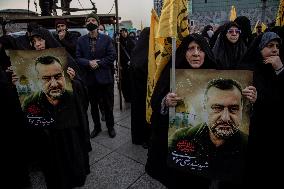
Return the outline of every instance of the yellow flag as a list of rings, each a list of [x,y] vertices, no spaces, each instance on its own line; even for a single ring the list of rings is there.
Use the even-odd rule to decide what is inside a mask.
[[[264,32],[267,28],[266,24],[262,22],[261,24],[262,32]],[[259,24],[260,26],[260,22],[259,19],[254,27],[253,31],[252,32],[252,33],[256,33],[256,29]]]
[[[236,19],[237,15],[236,11],[235,6],[231,6],[230,16],[229,20],[232,21],[234,21]]]
[[[264,32],[267,28],[267,27],[262,21],[261,27],[262,25],[262,32]]]
[[[151,102],[151,97],[153,93],[155,83],[154,82],[154,76],[157,68],[155,60],[155,45],[156,43],[155,36],[158,29],[159,19],[157,14],[155,10],[153,9],[152,8],[151,16],[150,31],[149,40],[148,59],[148,72],[147,87],[146,106],[146,119],[148,123],[150,123],[151,113],[152,115]]]
[[[276,19],[276,26],[283,26],[284,24],[284,13],[283,15],[284,11],[284,0],[280,0],[278,11]]]
[[[165,66],[169,62],[172,52],[171,37],[176,37],[177,48],[180,44],[182,39],[188,35],[189,35],[188,12],[188,0],[165,0],[163,6],[160,18],[161,19],[157,19],[157,15],[153,16],[153,10],[152,13],[151,24],[149,44],[148,67],[147,95],[146,100],[146,119],[149,124],[152,113],[151,105],[150,103],[153,92],[156,84],[159,78],[161,73]],[[157,25],[157,20],[159,21]]]
[[[256,29],[259,24],[260,21],[258,20],[255,25],[253,30],[252,33],[256,33]]]

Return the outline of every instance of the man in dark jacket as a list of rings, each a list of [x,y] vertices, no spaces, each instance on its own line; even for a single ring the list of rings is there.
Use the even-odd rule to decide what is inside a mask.
[[[101,126],[98,105],[100,99],[102,99],[104,105],[106,125],[108,129],[109,136],[112,138],[116,136],[114,128],[113,106],[114,96],[113,87],[114,79],[112,70],[114,61],[116,57],[115,50],[112,43],[112,40],[109,36],[98,33],[97,29],[99,24],[99,20],[97,15],[91,12],[86,18],[86,26],[89,32],[87,35],[82,36],[78,39],[76,51],[77,61],[82,68],[85,76],[84,78],[88,88],[90,104],[91,104],[91,112],[94,123],[94,129],[91,134],[92,138],[98,135],[101,131]]]
[[[65,47],[66,51],[74,58],[76,57],[75,52],[76,54],[76,45],[78,38],[77,36],[69,32],[68,33],[67,23],[65,19],[57,19],[55,20],[55,24],[56,32],[58,32],[54,35],[58,42],[64,47]]]

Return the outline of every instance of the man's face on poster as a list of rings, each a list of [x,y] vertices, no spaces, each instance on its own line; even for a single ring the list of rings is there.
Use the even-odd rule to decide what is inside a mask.
[[[54,63],[46,65],[42,64],[38,64],[36,65],[36,69],[38,73],[39,80],[41,81],[42,90],[46,95],[52,99],[59,99],[65,91],[66,83],[63,70],[61,65],[57,62],[52,62]]]
[[[227,90],[223,90],[213,87],[211,87],[208,91],[206,99],[206,107],[208,114],[208,119],[207,123],[210,130],[216,137],[220,139],[224,139],[228,138],[234,134],[238,131],[241,124],[242,118],[242,95],[240,91],[234,86],[234,88]]]

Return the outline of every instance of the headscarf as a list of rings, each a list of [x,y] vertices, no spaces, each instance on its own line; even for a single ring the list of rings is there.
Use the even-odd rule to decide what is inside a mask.
[[[35,36],[39,36],[43,39],[45,40],[46,49],[49,48],[53,48],[62,47],[61,45],[47,29],[40,27],[41,28],[34,29],[31,33],[30,40],[32,44],[32,38]],[[34,47],[31,48],[34,49]]]
[[[203,30],[201,35],[204,37],[208,38],[208,41],[212,36],[210,38],[207,32],[208,30],[212,29],[213,31],[213,27],[210,25],[206,25],[208,26],[205,26]]]
[[[261,51],[269,42],[273,40],[277,40],[279,43],[280,45],[281,43],[281,39],[276,33],[272,32],[267,32],[263,34],[260,42],[259,46],[258,46]]]
[[[204,62],[200,68],[197,69],[215,69],[216,66],[213,54],[206,40],[199,34],[194,33],[188,36],[183,39],[181,44],[178,48],[176,52],[176,63],[175,67],[178,69],[193,69],[187,61],[185,56],[190,42],[195,41],[201,48],[204,51],[205,55]],[[153,111],[159,111],[161,107],[161,101],[170,90],[170,76],[171,60],[170,60],[162,72],[160,77],[156,85],[154,92],[152,96],[151,105],[152,105]]]
[[[242,31],[242,34],[241,32],[240,36],[243,40],[248,48],[249,46],[252,41],[252,37],[251,24],[249,19],[245,16],[240,16],[238,17],[233,21],[236,23],[237,23]]]
[[[205,38],[198,34],[194,33],[184,38],[181,44],[178,48],[176,52],[176,68],[185,69],[190,69],[191,67],[189,63],[187,61],[185,56],[188,49],[188,45],[193,41],[195,41],[201,48],[204,51],[205,55],[204,62],[200,68],[203,69],[211,69],[216,68],[216,64],[215,61],[214,56],[210,48],[208,43]]]
[[[232,27],[234,26],[238,28],[240,28],[237,23],[233,22],[228,22],[230,23],[225,24],[224,28],[219,35],[217,40],[212,50],[215,57],[217,63],[217,67],[220,69],[235,69],[238,65],[239,61],[246,51],[247,50],[246,46],[241,37],[239,37],[238,41],[235,43],[231,43],[228,39],[226,35],[228,30]]]
[[[272,32],[266,32],[256,37],[252,43],[250,47],[245,54],[240,62],[240,65],[239,65],[241,69],[247,69],[254,70],[256,66],[257,67],[266,67],[270,69],[272,69],[272,67],[269,63],[269,65],[264,65],[263,63],[263,59],[264,59],[261,53],[261,50],[272,40],[278,40],[281,44],[281,40],[280,38],[276,33]]]

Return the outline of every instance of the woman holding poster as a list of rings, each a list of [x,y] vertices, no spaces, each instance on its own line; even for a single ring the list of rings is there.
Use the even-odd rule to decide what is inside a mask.
[[[168,159],[170,150],[168,144],[168,138],[172,135],[171,130],[174,128],[191,127],[195,127],[196,123],[191,121],[203,116],[193,113],[200,111],[187,102],[190,101],[194,104],[200,104],[197,98],[185,97],[179,96],[183,93],[192,93],[193,90],[196,90],[190,86],[195,86],[199,89],[199,93],[207,85],[203,84],[208,82],[210,77],[214,77],[219,74],[223,77],[230,78],[233,72],[225,71],[220,71],[214,70],[216,66],[213,55],[206,40],[198,34],[192,34],[184,39],[177,51],[176,69],[177,81],[177,93],[170,92],[170,64],[164,69],[155,89],[152,99],[152,103],[153,113],[151,121],[152,125],[152,132],[150,144],[150,148],[148,152],[148,158],[146,166],[146,170],[148,174],[157,179],[170,188],[181,188],[185,185],[194,188],[208,188],[212,187],[219,188],[231,188],[238,187],[242,184],[239,178],[243,176],[242,173],[231,170],[229,177],[216,164],[209,164],[209,174],[200,174],[193,171],[191,172],[186,169],[181,169],[177,166],[170,165]],[[247,106],[247,100],[253,103],[256,99],[256,94],[254,90],[242,89],[250,85],[250,82],[242,82],[242,87],[238,90],[234,87],[228,89],[229,91],[233,89],[243,96],[246,102],[243,106]],[[181,124],[169,122],[169,107],[176,107],[175,117],[179,119]],[[192,75],[190,71],[200,71],[201,74]],[[231,105],[224,105],[223,108],[231,110]],[[236,72],[233,79],[238,78],[242,80]],[[241,154],[241,160],[243,160],[247,152]],[[183,81],[178,81],[182,74]],[[238,168],[238,163],[232,167]],[[234,175],[237,172],[238,180]],[[250,81],[250,77],[247,77],[247,81]],[[205,81],[199,81],[201,77]],[[223,158],[222,162],[228,160]],[[232,132],[233,135],[238,132]],[[191,149],[189,145],[187,149]],[[214,175],[215,172],[219,174]],[[243,101],[242,99],[239,103]],[[212,108],[211,106],[207,108]]]
[[[167,110],[169,106],[176,106],[179,99],[175,93],[169,93],[170,89],[170,73],[171,65],[169,62],[161,74],[161,76],[158,81],[153,94],[151,102],[153,111],[151,122],[152,131],[146,167],[146,172],[151,176],[160,181],[169,188],[178,188],[183,185],[182,180],[187,181],[194,186],[194,181],[198,184],[202,183],[199,179],[193,178],[189,181],[186,174],[183,174],[179,172],[175,172],[167,167],[168,139],[169,115]],[[216,66],[213,54],[206,40],[200,34],[193,34],[184,38],[176,53],[176,69],[214,69]],[[204,182],[205,186],[208,183]]]

